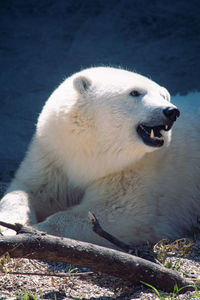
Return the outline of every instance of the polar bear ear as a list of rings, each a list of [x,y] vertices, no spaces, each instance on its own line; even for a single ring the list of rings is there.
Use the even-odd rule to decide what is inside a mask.
[[[84,94],[89,89],[91,85],[91,81],[87,78],[83,76],[78,76],[80,77],[76,77],[73,82],[74,87],[80,94]]]

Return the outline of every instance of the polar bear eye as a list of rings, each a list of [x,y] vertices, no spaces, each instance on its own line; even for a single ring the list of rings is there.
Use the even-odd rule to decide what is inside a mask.
[[[134,91],[131,91],[130,95],[134,97],[138,97],[142,94],[138,91],[136,90],[132,90]]]

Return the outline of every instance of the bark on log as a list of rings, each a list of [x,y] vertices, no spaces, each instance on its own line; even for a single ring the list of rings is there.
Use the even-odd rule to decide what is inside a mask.
[[[115,250],[91,244],[66,238],[58,237],[46,234],[18,224],[12,225],[4,222],[0,222],[0,225],[10,228],[16,231],[18,235],[8,236],[0,236],[0,256],[8,252],[11,258],[17,258],[42,259],[49,261],[54,261],[63,262],[84,267],[90,268],[99,272],[115,276],[122,279],[130,281],[135,284],[142,282],[150,284],[157,288],[171,293],[174,289],[174,285],[177,284],[179,288],[191,285],[184,290],[192,290],[193,288],[191,282],[181,277],[178,272],[167,269],[161,266],[141,258]]]

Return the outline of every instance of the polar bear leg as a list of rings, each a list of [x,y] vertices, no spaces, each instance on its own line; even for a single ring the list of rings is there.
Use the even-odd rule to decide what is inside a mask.
[[[36,218],[33,209],[31,209],[29,201],[29,197],[27,193],[21,190],[17,190],[9,192],[1,199],[0,203],[0,221],[2,221],[13,224],[15,223],[19,223],[24,225],[27,224],[31,224],[36,223]],[[0,228],[1,232],[5,235],[13,235],[15,231],[1,227]]]
[[[82,215],[76,213],[76,209],[74,210],[70,208],[69,210],[56,213],[47,218],[45,221],[33,225],[34,228],[38,230],[43,231],[49,234],[60,236],[91,243],[97,244],[103,246],[114,247],[110,243],[102,238],[92,231],[92,226],[89,221],[87,213]]]

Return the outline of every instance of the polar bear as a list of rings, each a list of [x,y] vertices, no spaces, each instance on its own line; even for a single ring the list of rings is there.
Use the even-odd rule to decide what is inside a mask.
[[[26,156],[0,204],[0,220],[13,223],[17,222],[30,225],[42,231],[59,236],[63,236],[110,247],[110,243],[96,235],[92,230],[88,220],[88,211],[95,213],[105,230],[126,242],[135,245],[148,241],[153,243],[162,238],[176,238],[188,235],[200,214],[200,133],[200,125],[195,111],[199,103],[190,103],[185,107],[178,108],[170,102],[170,96],[167,90],[146,77],[125,70],[107,67],[97,67],[84,70],[69,77],[55,90],[46,103],[39,117],[35,134],[30,145]]]

